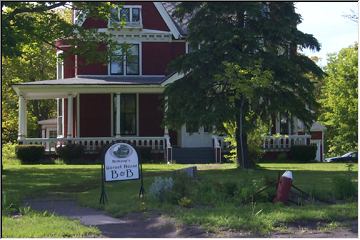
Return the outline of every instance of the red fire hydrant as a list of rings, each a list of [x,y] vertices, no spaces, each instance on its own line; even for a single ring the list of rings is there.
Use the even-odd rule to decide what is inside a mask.
[[[292,179],[293,179],[291,171],[285,171],[285,172],[281,177],[278,184],[277,189],[277,193],[275,198],[274,198],[273,202],[281,202],[285,203],[288,199],[289,198],[289,194],[292,184]]]

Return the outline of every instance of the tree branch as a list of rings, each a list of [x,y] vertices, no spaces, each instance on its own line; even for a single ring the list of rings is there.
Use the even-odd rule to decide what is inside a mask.
[[[25,13],[29,13],[42,12],[54,9],[58,7],[63,6],[67,4],[67,2],[59,2],[48,6],[44,5],[39,6],[39,7],[30,8],[24,7],[26,8],[17,8],[12,12],[8,15],[11,17],[15,16],[17,14]]]

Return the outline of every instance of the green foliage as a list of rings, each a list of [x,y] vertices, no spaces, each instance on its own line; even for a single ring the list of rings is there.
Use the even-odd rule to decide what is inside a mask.
[[[192,205],[192,200],[186,197],[182,197],[182,198],[178,200],[178,202],[179,206],[187,208],[190,208]]]
[[[23,163],[38,163],[41,161],[44,156],[45,149],[43,145],[17,145],[15,148],[16,157]]]
[[[352,182],[351,178],[346,176],[337,176],[332,179],[333,188],[334,194],[337,199],[345,199],[347,200],[351,199],[355,199],[357,195],[357,192],[356,183]]]
[[[315,145],[293,145],[292,147],[291,145],[290,151],[289,153],[292,159],[298,162],[309,162],[314,160],[316,156],[317,146]]]
[[[235,124],[235,133],[237,145],[237,161],[239,166],[247,168],[252,165],[247,157],[247,134],[253,127],[255,123],[254,119],[259,118],[268,123],[273,112],[287,112],[309,125],[316,115],[310,110],[316,109],[315,92],[314,84],[309,75],[322,76],[322,70],[310,59],[296,52],[297,47],[319,50],[321,46],[312,35],[303,33],[296,28],[301,21],[301,16],[295,12],[294,3],[233,2],[226,4],[218,4],[210,2],[200,2],[192,3],[182,2],[174,13],[181,17],[192,14],[189,24],[188,39],[192,47],[202,46],[195,51],[179,57],[172,63],[171,70],[181,73],[187,73],[184,77],[171,84],[167,85],[165,92],[168,108],[165,118],[166,124],[175,130],[184,124],[195,126],[215,125],[219,131],[223,131],[223,122],[230,122]],[[251,112],[257,113],[251,116]]]
[[[2,129],[2,143],[15,142],[17,138],[18,124],[18,98],[14,90],[13,90],[11,85],[26,82],[49,79],[55,79],[56,75],[56,56],[54,53],[54,49],[43,44],[35,42],[22,47],[23,53],[21,56],[5,57],[2,58]],[[40,137],[40,130],[37,121],[55,117],[56,104],[55,100],[31,100],[27,102],[27,121],[28,137]]]
[[[84,153],[84,146],[80,144],[68,144],[64,146],[60,146],[56,148],[56,151],[59,157],[64,160],[65,163],[70,164],[77,163],[81,162],[81,159]]]
[[[282,162],[286,162],[288,159],[287,154],[283,152],[281,153],[279,153],[276,158],[276,161],[281,163]]]
[[[320,122],[326,126],[327,130],[325,135],[327,152],[328,155],[341,155],[349,151],[357,151],[358,145],[358,43],[343,49],[338,53],[329,55],[328,59],[328,63],[325,68],[326,76],[323,83],[320,99],[321,109]]]

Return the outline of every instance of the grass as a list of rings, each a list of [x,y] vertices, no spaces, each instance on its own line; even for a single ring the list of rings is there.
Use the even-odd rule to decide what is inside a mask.
[[[309,204],[304,206],[286,206],[269,203],[262,203],[242,205],[231,202],[221,202],[214,206],[196,206],[192,208],[183,208],[176,205],[160,204],[149,199],[145,196],[145,200],[139,200],[138,193],[140,185],[139,181],[134,181],[106,183],[106,190],[109,200],[105,206],[99,205],[100,189],[100,165],[4,165],[3,182],[5,201],[8,204],[12,203],[21,206],[22,200],[29,197],[45,196],[52,195],[67,197],[76,197],[82,205],[102,209],[115,216],[121,216],[129,212],[149,210],[159,210],[172,216],[180,222],[191,224],[199,224],[210,231],[218,231],[223,229],[246,230],[263,234],[282,228],[289,223],[304,220],[315,220],[331,223],[335,226],[345,219],[357,219],[357,202],[352,201],[334,205]],[[198,165],[198,175],[200,180],[206,182],[220,182],[233,181],[240,182],[245,180],[252,181],[265,176],[269,178],[276,179],[279,172],[286,170],[293,170],[294,184],[304,190],[310,192],[316,191],[326,195],[331,194],[332,188],[331,180],[335,177],[348,174],[346,164],[338,163],[283,164],[269,163],[264,163],[254,170],[237,170],[234,164],[223,164],[219,165],[211,164]],[[166,164],[143,164],[145,191],[147,191],[156,176],[171,176],[173,170],[194,165]],[[7,229],[9,236],[16,237],[15,232],[11,230],[17,220],[7,216],[3,219],[3,229]],[[34,221],[42,225],[51,222],[46,220],[47,216],[33,215],[29,214],[22,217],[24,225],[30,224],[31,218],[44,218],[44,224],[40,220]],[[352,180],[357,182],[357,163],[351,173]],[[82,232],[79,228],[69,236],[77,237]],[[96,234],[90,228],[87,234]],[[46,231],[42,232],[46,237]]]
[[[91,227],[82,226],[78,220],[70,220],[66,218],[47,213],[48,212],[41,213],[33,211],[29,211],[18,216],[2,216],[2,237],[21,238],[39,238],[43,237],[50,238],[83,237],[96,236],[100,234],[100,232],[97,228]]]

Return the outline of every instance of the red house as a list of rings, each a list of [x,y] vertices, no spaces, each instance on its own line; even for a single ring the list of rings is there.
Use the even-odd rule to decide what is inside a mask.
[[[87,152],[94,152],[100,149],[104,144],[114,141],[126,141],[138,146],[151,147],[153,153],[162,154],[168,162],[174,159],[178,162],[207,161],[219,162],[221,150],[224,146],[223,138],[211,134],[208,128],[200,128],[196,133],[189,133],[184,125],[181,129],[168,130],[162,123],[165,108],[162,105],[162,96],[165,86],[182,77],[178,73],[172,74],[166,71],[168,64],[179,55],[186,54],[189,50],[186,38],[187,32],[186,20],[181,22],[171,15],[176,3],[172,2],[126,2],[123,10],[118,9],[114,10],[114,15],[125,14],[126,18],[126,26],[119,30],[111,29],[109,21],[88,19],[84,20],[74,18],[74,24],[79,24],[88,28],[96,28],[100,31],[116,31],[119,43],[129,43],[132,57],[124,60],[102,64],[84,64],[84,60],[79,56],[71,56],[58,63],[57,74],[57,80],[47,80],[18,84],[13,86],[19,97],[19,126],[18,139],[20,143],[29,144],[44,144],[45,146],[53,146],[57,144],[71,142],[83,144]],[[317,160],[323,160],[323,127],[315,122],[309,134],[305,134],[303,124],[296,119],[289,119],[279,114],[274,120],[274,126],[269,136],[264,138],[264,150],[268,152],[287,151],[292,144],[306,144],[315,143],[318,147]],[[57,99],[57,138],[27,138],[26,121],[26,102],[35,99]],[[69,48],[64,41],[58,40],[57,45],[57,55]],[[54,148],[46,147],[50,150]]]

